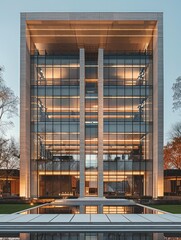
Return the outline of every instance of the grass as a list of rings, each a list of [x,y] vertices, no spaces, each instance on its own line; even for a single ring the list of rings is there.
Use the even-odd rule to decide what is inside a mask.
[[[181,203],[180,205],[176,205],[172,204],[174,205],[148,205],[151,207],[162,210],[168,212],[176,214],[181,214]]]
[[[36,206],[36,204],[32,206],[29,204],[5,204],[1,203],[3,204],[0,203],[0,214],[8,214],[20,211],[26,209]]]

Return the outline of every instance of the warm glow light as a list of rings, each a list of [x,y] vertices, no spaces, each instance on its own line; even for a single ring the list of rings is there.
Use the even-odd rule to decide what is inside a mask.
[[[48,115],[48,118],[57,119],[62,118],[60,119],[68,118],[72,119],[79,118],[79,115],[62,115],[64,116],[60,115]]]
[[[80,108],[76,107],[78,108],[70,108],[56,107],[48,107],[47,110],[47,112],[52,111],[62,111],[60,112],[65,111],[80,111]]]
[[[133,140],[135,139],[128,140],[124,139],[122,140],[103,140],[104,142],[108,141],[106,142],[116,142],[114,143],[119,142],[140,142],[140,140]]]
[[[46,170],[46,172],[44,171],[40,171],[38,172],[40,176],[41,175],[71,175],[76,177],[77,176],[78,177],[79,176],[79,172],[77,171],[61,171],[63,170],[59,171],[54,171],[56,170],[52,171]]]
[[[86,206],[85,209],[85,213],[88,214],[97,214],[98,210],[97,212],[97,206]],[[87,190],[86,193],[89,193]]]
[[[85,31],[97,31],[98,29],[96,28],[85,28],[87,29],[81,28],[76,28],[71,25],[72,28],[71,29],[63,28],[59,28],[61,27],[57,28],[30,28],[31,31],[38,31],[36,30],[41,31],[82,31],[80,32]],[[154,28],[109,28],[109,31],[150,31],[152,32]],[[106,28],[99,28],[99,32],[100,31],[106,31],[108,30],[107,26]],[[29,30],[30,29],[26,30],[29,34]]]
[[[75,35],[77,37],[84,37],[88,38],[86,37],[92,38],[97,37],[101,38],[99,37],[107,37],[105,38],[110,37],[111,39],[111,37],[115,38],[126,37],[155,37],[158,35],[150,34],[115,34],[117,35],[110,34],[112,35],[108,34],[84,34],[86,35],[82,34],[75,34],[77,35],[73,34],[32,34],[28,36],[35,37],[47,37],[45,38],[50,37],[48,38],[53,37],[59,38],[62,37],[74,37],[75,39]]]
[[[130,212],[128,211],[128,207],[126,206],[103,206],[103,213],[106,214],[110,214],[108,213],[113,214],[122,214]]]
[[[51,139],[53,140],[46,139],[43,141],[48,142],[53,142],[51,143],[56,142],[61,142],[59,143],[69,142],[73,142],[77,143],[81,140],[70,140],[72,139],[66,140],[57,140]]]
[[[84,81],[89,82],[98,82],[98,79],[87,79]]]
[[[138,106],[136,105],[132,106],[134,107],[129,108],[127,107],[123,108],[117,107],[119,108],[112,107],[108,108],[104,107],[104,112],[106,110],[110,111],[114,111],[112,110],[117,111],[125,111],[125,112],[129,111],[133,111],[136,112],[134,111],[138,112]]]
[[[137,175],[144,175],[144,171],[122,171],[116,170],[118,171],[104,171],[103,173],[104,177],[108,178],[109,177],[119,177],[126,178],[126,176]],[[64,170],[59,171],[53,170],[54,171],[47,170],[45,171],[38,171],[39,175],[72,175],[79,178],[79,172],[77,171],[72,171],[74,170],[68,171],[62,171]],[[96,171],[85,171],[85,175],[87,180],[87,177],[91,177],[95,178],[98,174],[98,172]]]
[[[111,118],[112,119],[113,118],[120,119],[129,118],[133,118],[133,115],[127,115],[123,116],[125,115],[121,116],[109,115],[105,115],[102,117],[110,119]]]

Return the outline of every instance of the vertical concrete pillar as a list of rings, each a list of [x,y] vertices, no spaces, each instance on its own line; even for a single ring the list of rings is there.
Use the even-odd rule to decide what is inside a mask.
[[[26,14],[22,12],[21,17],[21,40],[20,48],[21,52],[20,63],[20,196],[25,197],[30,197],[30,34],[28,34],[26,27]]]
[[[159,17],[156,28],[155,27],[153,42],[153,197],[156,198],[159,196],[163,196],[163,87],[163,32],[163,22],[162,15],[159,15]]]
[[[101,48],[99,48],[98,53],[98,197],[103,197],[103,62],[104,50]]]
[[[98,214],[103,214],[103,204],[99,204],[101,205],[98,205]]]
[[[85,214],[85,206],[84,205],[80,205],[79,208],[80,215],[81,214]]]
[[[80,197],[84,197],[85,195],[85,50],[82,48],[81,48],[79,53],[80,61]]]

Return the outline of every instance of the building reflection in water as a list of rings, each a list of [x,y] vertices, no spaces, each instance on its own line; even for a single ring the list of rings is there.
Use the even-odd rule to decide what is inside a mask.
[[[22,212],[22,214],[80,214],[78,213],[87,214],[98,214],[96,213],[103,214],[159,214],[163,213],[158,210],[154,210],[136,205],[123,206],[105,205],[99,204],[101,205],[75,205],[69,206],[65,204],[63,205],[49,204],[51,205],[48,205],[36,208]]]
[[[181,233],[156,233],[148,232],[150,233],[136,232],[114,232],[94,233],[89,233],[69,232],[70,233],[64,232],[57,232],[53,233],[46,232],[42,233],[26,233],[12,234],[14,233],[8,234],[0,233],[0,240],[180,240],[181,238]]]

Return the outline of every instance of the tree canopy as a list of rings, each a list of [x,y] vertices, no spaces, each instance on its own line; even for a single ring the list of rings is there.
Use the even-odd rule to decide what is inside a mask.
[[[164,169],[181,169],[181,135],[180,137],[176,137],[164,147]]]
[[[164,168],[167,169],[173,168],[180,169],[181,169],[181,122],[177,122],[179,123],[175,123],[172,127],[172,129],[170,133],[170,140],[164,148]]]

